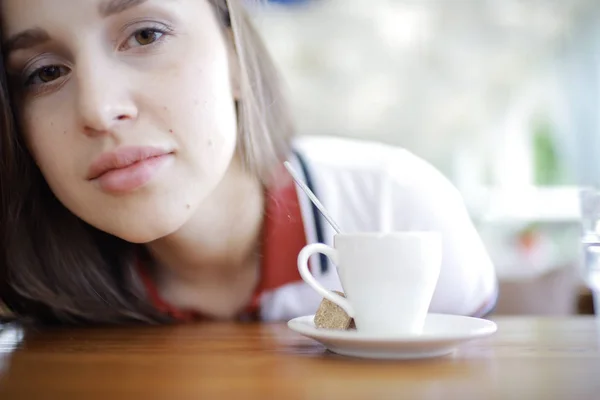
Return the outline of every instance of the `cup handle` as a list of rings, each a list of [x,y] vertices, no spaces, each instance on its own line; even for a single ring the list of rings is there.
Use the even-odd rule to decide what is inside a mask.
[[[321,243],[316,243],[305,246],[300,252],[298,258],[298,269],[303,280],[317,292],[317,293],[339,306],[352,318],[354,317],[354,310],[346,298],[326,289],[314,278],[309,269],[308,263],[311,256],[317,253],[321,253],[327,256],[333,263],[337,265],[337,251],[331,247]]]

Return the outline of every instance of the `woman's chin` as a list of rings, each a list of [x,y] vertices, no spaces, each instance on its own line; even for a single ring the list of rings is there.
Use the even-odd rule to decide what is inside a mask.
[[[137,244],[147,244],[166,237],[176,232],[186,221],[179,222],[172,219],[167,219],[163,221],[158,220],[155,218],[148,218],[144,221],[138,221],[125,224],[115,229],[102,229],[106,232],[127,242]]]
[[[118,237],[123,240],[130,243],[137,244],[145,244],[150,243],[165,237],[174,232],[165,230],[161,231],[151,231],[153,232],[145,231],[141,231],[133,230],[135,231],[124,232],[120,232],[113,235]]]

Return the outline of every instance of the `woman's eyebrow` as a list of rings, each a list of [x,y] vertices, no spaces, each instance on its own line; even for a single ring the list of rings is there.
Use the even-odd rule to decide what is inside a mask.
[[[103,17],[108,17],[115,14],[120,13],[126,10],[139,5],[147,1],[148,0],[106,0],[101,3],[98,8],[99,14]]]
[[[2,46],[4,55],[7,56],[12,52],[38,46],[50,40],[50,36],[47,31],[40,28],[31,28],[13,35],[6,40]],[[147,1],[148,0],[106,0],[99,4],[98,11],[101,16],[105,18],[125,11],[131,8],[138,6]]]
[[[31,28],[13,35],[6,40],[3,45],[4,53],[6,56],[12,52],[19,50],[31,48],[44,43],[50,40],[50,36],[46,31],[40,28]]]

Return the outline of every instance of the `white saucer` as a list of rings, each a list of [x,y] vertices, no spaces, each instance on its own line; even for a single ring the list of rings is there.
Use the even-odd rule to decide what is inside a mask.
[[[361,333],[355,330],[329,330],[316,328],[314,324],[314,315],[306,316],[293,319],[288,322],[288,327],[294,331],[322,343],[328,350],[341,355],[364,358],[387,359],[416,359],[438,357],[452,353],[458,345],[472,340],[486,337],[496,333],[497,327],[494,322],[483,319],[455,315],[435,314],[428,314],[422,335],[385,336]]]

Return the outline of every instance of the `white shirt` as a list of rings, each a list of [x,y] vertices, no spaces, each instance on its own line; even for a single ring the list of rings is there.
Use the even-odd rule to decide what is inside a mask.
[[[427,162],[404,149],[388,145],[363,141],[328,137],[299,137],[294,143],[295,154],[288,158],[297,171],[306,171],[304,178],[332,216],[345,232],[432,230],[440,231],[443,241],[443,259],[440,275],[430,308],[431,312],[481,316],[492,310],[497,298],[497,279],[492,262],[469,216],[460,194],[447,178]],[[312,288],[302,281],[297,281],[263,294],[259,303],[262,320],[283,320],[315,313],[322,299]],[[308,198],[299,189],[298,197],[301,207],[307,243],[322,242],[332,246],[335,231],[315,210]],[[329,265],[323,273],[320,261],[312,271],[318,281],[331,290],[342,290],[335,266]]]

